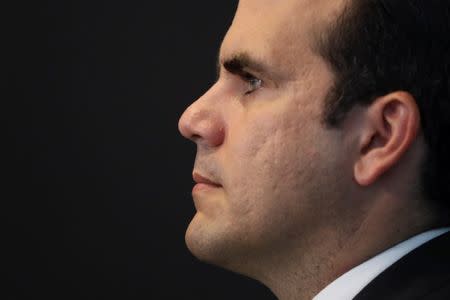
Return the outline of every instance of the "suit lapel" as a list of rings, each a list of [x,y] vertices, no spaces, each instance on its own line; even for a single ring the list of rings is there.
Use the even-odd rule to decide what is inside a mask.
[[[429,299],[427,296],[438,290],[450,285],[450,233],[446,233],[420,246],[406,255],[387,269],[366,286],[354,299],[356,300],[387,299],[394,299],[398,300],[407,299]]]

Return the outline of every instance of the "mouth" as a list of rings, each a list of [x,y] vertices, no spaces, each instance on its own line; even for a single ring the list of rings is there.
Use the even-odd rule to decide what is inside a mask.
[[[193,178],[196,183],[196,184],[193,188],[193,193],[214,189],[220,188],[223,186],[222,185],[208,178],[203,176],[196,172],[193,173]]]

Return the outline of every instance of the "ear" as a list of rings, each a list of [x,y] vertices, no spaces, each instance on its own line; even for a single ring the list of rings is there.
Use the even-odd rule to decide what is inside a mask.
[[[376,99],[368,108],[365,116],[361,122],[360,137],[358,141],[359,151],[359,155],[354,167],[354,175],[356,182],[363,186],[369,185],[373,183],[383,174],[393,167],[402,157],[417,137],[420,126],[420,114],[414,98],[411,94],[401,91],[397,91]]]

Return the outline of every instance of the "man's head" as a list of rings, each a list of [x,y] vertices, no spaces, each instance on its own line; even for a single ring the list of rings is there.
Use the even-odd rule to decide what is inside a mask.
[[[297,280],[310,281],[312,290],[317,290],[328,280],[368,256],[429,223],[431,219],[420,188],[419,172],[426,148],[422,134],[420,111],[410,85],[394,85],[378,90],[378,81],[386,71],[371,79],[372,73],[383,67],[371,61],[364,51],[366,45],[359,42],[365,32],[350,25],[363,26],[364,20],[378,1],[324,0],[241,0],[234,20],[222,44],[219,59],[219,78],[211,88],[185,111],[179,122],[180,133],[198,144],[193,176],[198,180],[200,175],[217,184],[213,186],[198,185],[192,192],[197,211],[186,233],[186,241],[190,250],[201,259],[259,279],[270,286],[282,277],[287,285]],[[354,259],[340,255],[344,249],[355,250]],[[395,236],[379,241],[377,236],[396,232]],[[397,48],[395,37],[390,38],[391,47]],[[389,56],[389,61],[395,70],[396,59]],[[376,69],[366,68],[365,63]],[[378,53],[382,57],[390,53]],[[404,212],[410,208],[410,216]]]

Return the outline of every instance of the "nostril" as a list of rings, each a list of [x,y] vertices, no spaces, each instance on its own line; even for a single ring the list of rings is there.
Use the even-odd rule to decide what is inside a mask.
[[[196,140],[201,138],[201,136],[197,134],[193,134],[190,138],[195,141]]]

